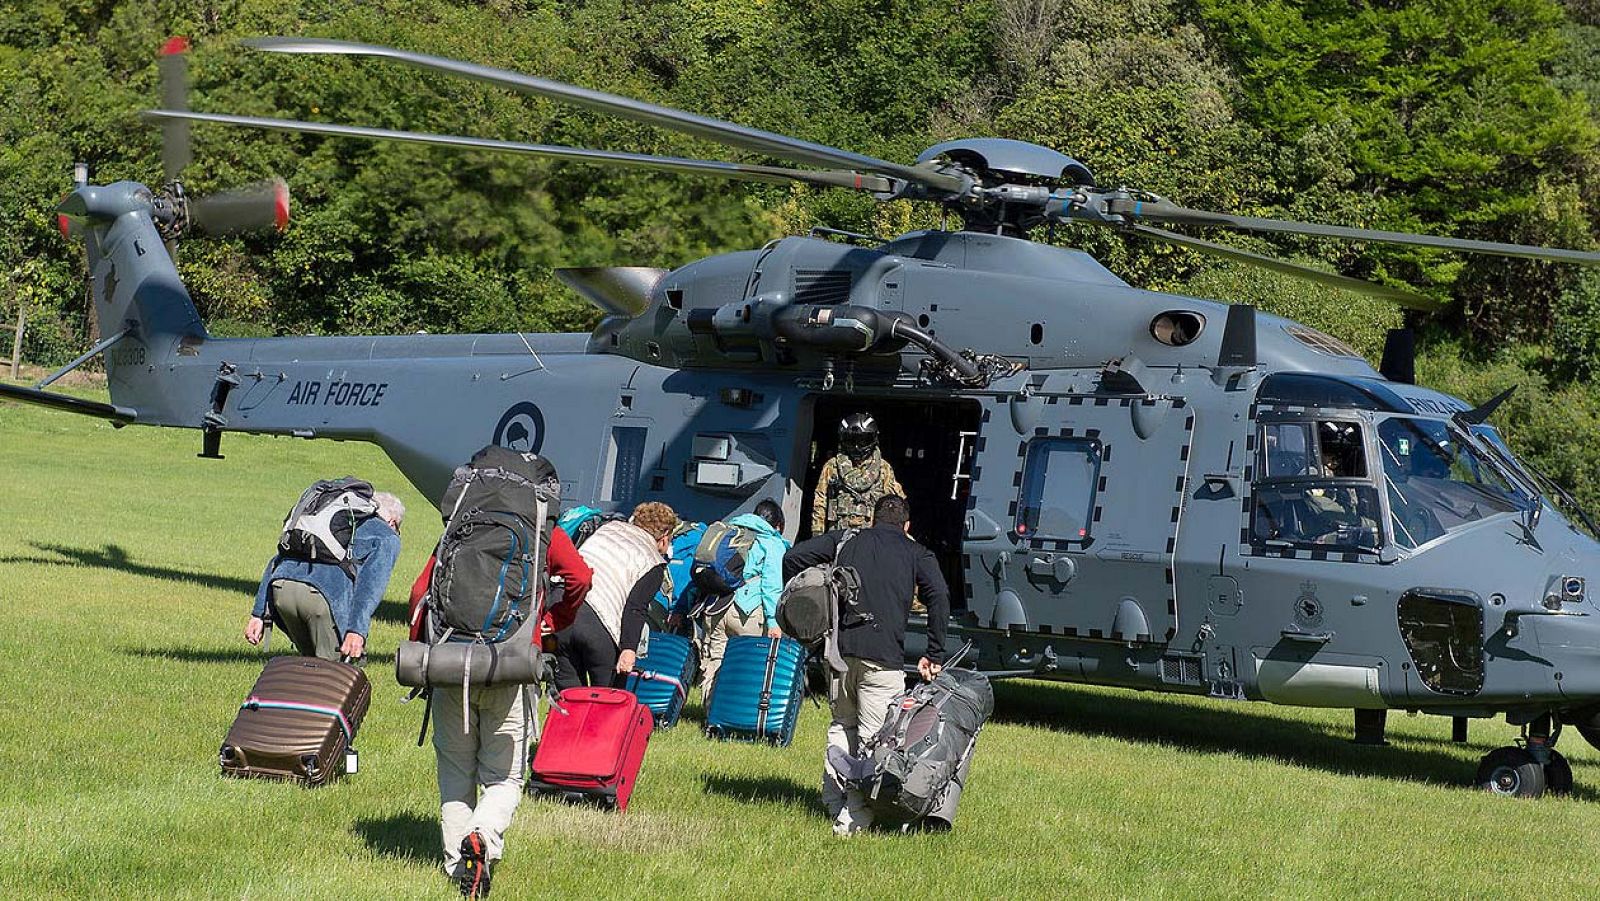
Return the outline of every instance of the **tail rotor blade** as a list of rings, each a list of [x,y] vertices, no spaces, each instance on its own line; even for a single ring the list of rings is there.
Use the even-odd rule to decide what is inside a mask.
[[[175,110],[188,110],[188,86],[187,53],[190,47],[189,38],[175,35],[167,41],[160,50],[158,62],[163,107]],[[167,119],[162,124],[162,155],[163,173],[166,181],[175,181],[192,159],[189,122],[181,119]]]
[[[274,178],[264,182],[237,189],[189,199],[189,217],[193,226],[206,234],[221,235],[263,230],[270,228],[280,231],[287,227],[290,215],[290,198],[288,186],[282,178]]]

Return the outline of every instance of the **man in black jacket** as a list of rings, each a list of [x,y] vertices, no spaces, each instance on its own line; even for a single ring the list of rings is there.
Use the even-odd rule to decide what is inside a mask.
[[[859,531],[831,531],[798,544],[784,556],[785,581],[807,567],[830,562],[854,568],[860,578],[860,620],[853,622],[848,617],[840,626],[836,644],[848,670],[831,674],[829,694],[833,719],[828,732],[829,744],[856,755],[861,741],[875,734],[882,726],[892,699],[904,689],[904,638],[914,596],[920,596],[928,611],[928,650],[918,667],[923,679],[932,679],[942,667],[949,610],[949,592],[933,553],[910,537],[909,505],[904,498],[889,494],[876,501],[873,526]],[[839,777],[825,761],[823,796],[838,835],[848,836],[871,824],[871,814],[859,792],[843,790]]]

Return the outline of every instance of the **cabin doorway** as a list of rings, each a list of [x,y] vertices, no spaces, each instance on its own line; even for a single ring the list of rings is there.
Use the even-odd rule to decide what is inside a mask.
[[[909,400],[855,396],[820,395],[809,398],[811,434],[805,472],[800,537],[810,537],[816,484],[824,463],[838,452],[838,425],[847,414],[864,411],[872,414],[879,426],[879,447],[905,491],[911,507],[912,536],[935,553],[950,589],[952,610],[963,610],[966,604],[961,557],[975,443],[982,412],[976,399]]]

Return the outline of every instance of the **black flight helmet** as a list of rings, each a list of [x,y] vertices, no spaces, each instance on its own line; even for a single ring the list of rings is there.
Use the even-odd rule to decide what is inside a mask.
[[[864,462],[877,449],[879,430],[875,418],[868,412],[849,413],[840,423],[839,442],[840,450],[856,463]]]

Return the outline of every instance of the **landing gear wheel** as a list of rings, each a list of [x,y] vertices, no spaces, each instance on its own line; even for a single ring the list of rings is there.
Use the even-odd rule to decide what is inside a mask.
[[[1544,766],[1544,773],[1547,792],[1554,795],[1566,795],[1571,793],[1573,786],[1573,775],[1569,762],[1558,752],[1551,748],[1549,763]]]
[[[1495,750],[1484,756],[1477,771],[1476,784],[1479,788],[1498,795],[1521,798],[1539,798],[1547,790],[1546,771],[1529,752],[1521,747],[1507,746]]]

